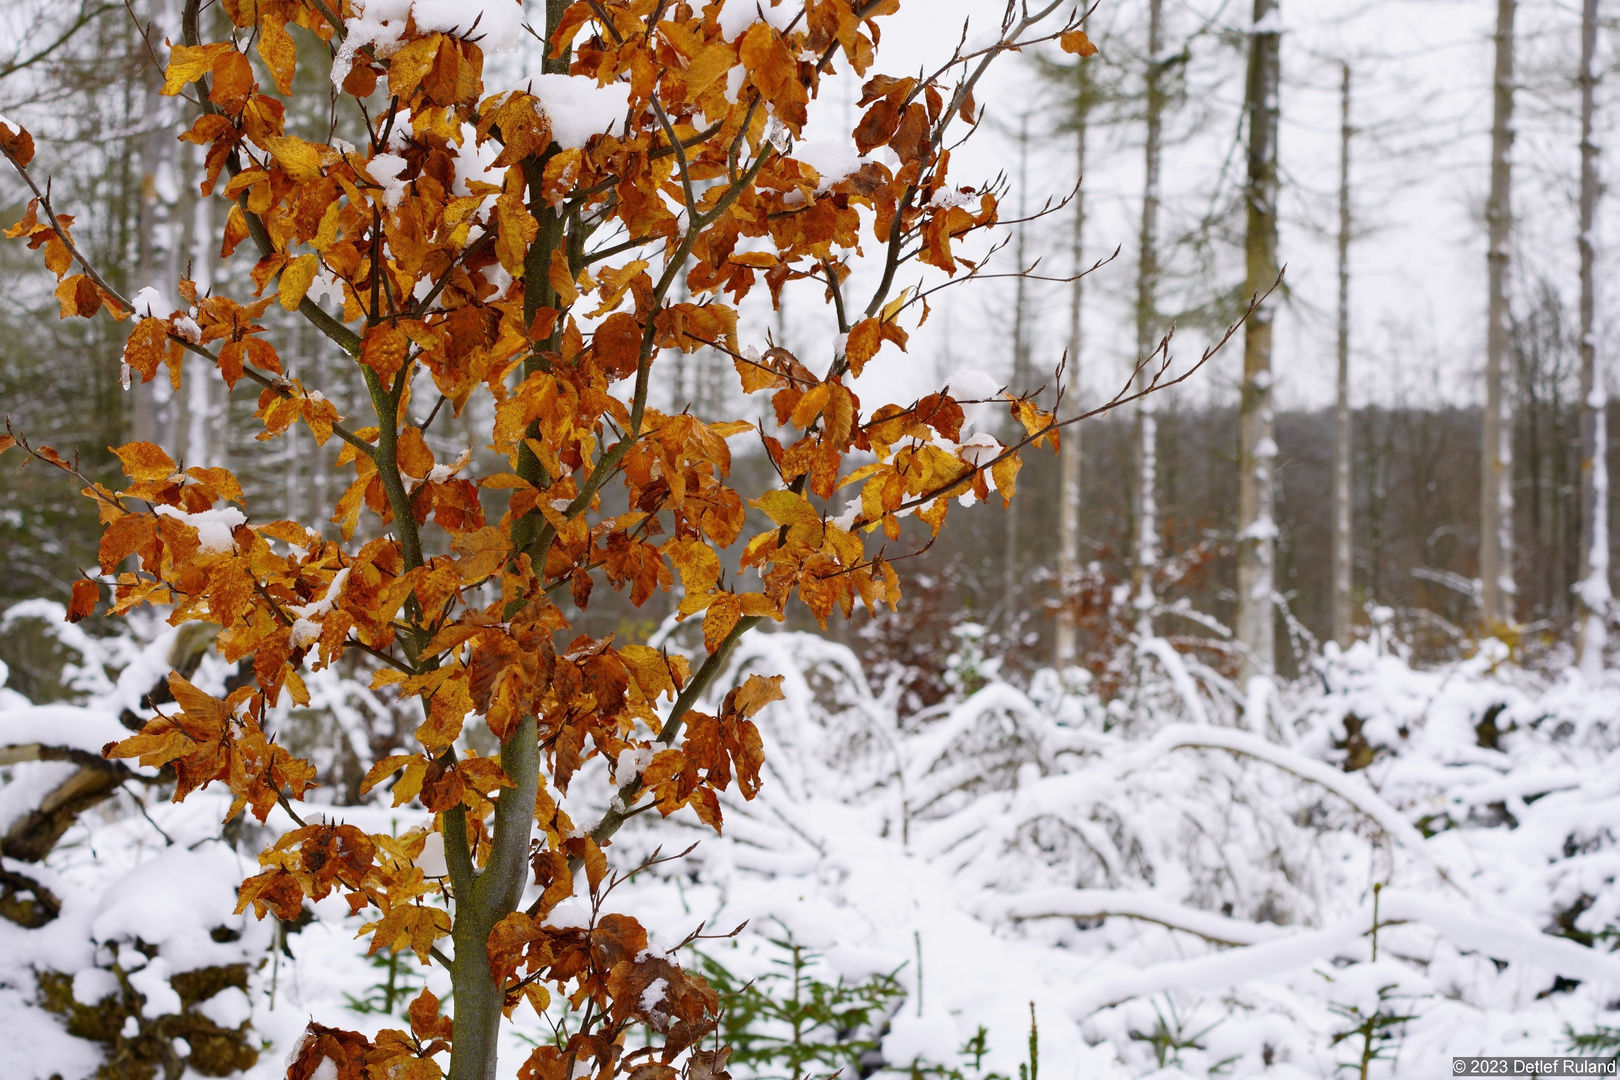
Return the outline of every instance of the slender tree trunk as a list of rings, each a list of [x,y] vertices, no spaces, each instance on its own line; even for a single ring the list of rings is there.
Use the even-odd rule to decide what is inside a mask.
[[[1351,508],[1351,420],[1349,396],[1349,256],[1351,222],[1350,195],[1351,93],[1351,69],[1347,62],[1342,67],[1342,107],[1338,253],[1339,267],[1337,395],[1335,413],[1332,580],[1332,636],[1342,650],[1351,644],[1352,545]]]
[[[208,377],[211,369],[207,361],[199,356],[188,356],[192,366],[193,428],[191,459],[195,464],[208,467],[227,467],[227,428],[224,422],[225,389],[217,380]],[[192,236],[189,251],[190,275],[202,296],[211,293],[214,285],[214,262],[217,249],[214,245],[213,200],[197,197],[197,179],[205,163],[206,148],[191,146],[182,151],[189,159],[187,188],[192,200]],[[322,470],[313,470],[318,476]]]
[[[1060,509],[1059,576],[1063,599],[1058,611],[1056,634],[1056,667],[1060,673],[1075,662],[1077,643],[1073,592],[1079,570],[1079,516],[1081,497],[1081,425],[1074,424],[1065,431],[1060,455]],[[1089,72],[1085,59],[1076,59],[1076,145],[1077,185],[1071,243],[1072,282],[1068,347],[1068,393],[1071,410],[1077,409],[1080,381],[1081,320],[1083,293],[1082,263],[1085,214],[1083,181],[1085,172],[1089,108]]]
[[[1488,228],[1488,312],[1485,403],[1482,428],[1481,521],[1479,552],[1482,622],[1487,632],[1513,620],[1516,588],[1513,573],[1512,417],[1504,380],[1504,369],[1510,344],[1508,272],[1511,225],[1511,166],[1515,0],[1498,0],[1498,17],[1495,41],[1494,103],[1490,188],[1486,213]]]
[[[676,348],[670,352],[672,377],[669,412],[673,415],[681,413],[692,401],[687,392],[686,365],[686,351]],[[687,301],[687,286],[684,273],[677,276],[675,287],[677,303]]]
[[[1244,379],[1242,384],[1239,498],[1237,637],[1243,653],[1241,677],[1245,684],[1254,676],[1269,676],[1274,670],[1274,572],[1276,524],[1274,518],[1274,469],[1277,449],[1273,433],[1271,358],[1275,301],[1273,297],[1254,311],[1245,325]],[[1247,231],[1247,276],[1244,295],[1252,296],[1271,288],[1277,277],[1277,156],[1280,24],[1279,0],[1254,0],[1246,96],[1248,130]]]
[[[1581,161],[1579,254],[1581,290],[1580,306],[1581,402],[1580,417],[1581,449],[1580,557],[1577,588],[1580,668],[1591,680],[1601,675],[1606,637],[1606,617],[1611,595],[1609,582],[1608,481],[1606,462],[1606,386],[1597,365],[1594,319],[1595,296],[1593,236],[1599,190],[1597,163],[1599,151],[1593,137],[1598,0],[1583,0],[1581,72]]]
[[[140,146],[141,172],[138,198],[136,266],[134,288],[136,292],[157,283],[161,262],[159,219],[162,204],[158,197],[158,178],[166,160],[171,159],[175,143],[168,138],[160,117],[166,109],[160,93],[163,82],[162,73],[152,64],[142,64],[143,103],[141,121],[143,128]],[[153,385],[134,377],[131,381],[131,430],[134,441],[157,442],[157,406]],[[154,3],[151,13],[151,36],[157,44],[164,40],[164,30]],[[169,312],[153,310],[155,316],[166,316]]]
[[[503,788],[497,796],[488,858],[482,871],[475,869],[465,811],[457,808],[443,813],[441,823],[454,904],[453,933],[454,956],[449,966],[454,997],[453,1038],[448,1080],[495,1080],[505,993],[491,970],[487,949],[490,932],[520,903],[528,874],[540,766],[537,717],[524,717],[501,746],[500,765],[515,786]],[[565,222],[538,194],[538,185],[530,183],[530,207],[541,228],[528,254],[527,280],[538,283],[555,250],[566,250]],[[538,308],[556,302],[555,293],[543,286],[524,293],[525,319],[531,323]],[[545,39],[551,41],[568,6],[568,0],[545,0]],[[530,453],[519,458],[518,473],[533,484],[542,481],[543,465]],[[567,49],[543,61],[546,74],[566,73],[571,59]],[[541,369],[545,361],[536,347],[524,361],[525,375]],[[544,161],[527,161],[524,169],[543,169]],[[514,539],[521,539],[514,525]]]
[[[1139,363],[1152,354],[1158,337],[1156,290],[1158,276],[1157,231],[1160,196],[1161,133],[1164,96],[1161,83],[1164,72],[1162,21],[1162,0],[1151,0],[1149,11],[1148,59],[1145,93],[1146,134],[1144,156],[1144,182],[1139,244],[1136,315],[1137,355]],[[1153,574],[1158,562],[1157,467],[1157,401],[1151,394],[1137,401],[1134,430],[1134,458],[1137,483],[1134,504],[1133,604],[1137,615],[1136,633],[1145,638],[1153,635],[1152,612],[1154,605]],[[1138,375],[1138,387],[1145,390],[1153,374],[1145,369]]]
[[[1026,323],[1026,278],[1020,273],[1015,282],[1015,304],[1013,334],[1013,362],[1009,390],[1015,394],[1024,393],[1029,380]],[[1019,503],[1015,501],[1005,508],[1004,583],[1003,601],[1010,604],[1018,584],[1021,550]],[[1015,260],[1020,271],[1026,267],[1027,217],[1028,140],[1028,114],[1022,118],[1020,129],[1019,223],[1015,243]]]

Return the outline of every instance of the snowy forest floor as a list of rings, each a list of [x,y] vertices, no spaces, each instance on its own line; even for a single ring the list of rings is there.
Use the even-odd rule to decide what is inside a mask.
[[[1247,695],[1159,640],[1135,643],[1122,692],[1104,702],[1078,673],[1039,672],[1026,690],[992,678],[940,705],[901,718],[896,685],[871,688],[853,652],[810,635],[777,632],[746,639],[721,690],[748,673],[786,674],[786,698],[760,714],[769,765],[757,800],[728,799],[722,837],[685,818],[638,817],[608,852],[616,870],[697,845],[688,855],[634,875],[610,899],[673,944],[702,924],[710,935],[687,960],[737,992],[727,1029],[739,1078],[878,1070],[977,1080],[1041,1071],[1046,1077],[1330,1077],[1369,1058],[1372,1076],[1438,1076],[1453,1055],[1570,1053],[1573,1039],[1620,1027],[1620,846],[1620,674],[1591,686],[1575,672],[1552,677],[1518,668],[1494,641],[1447,667],[1418,671],[1387,641],[1327,653],[1298,682]],[[308,1020],[368,1031],[395,1025],[423,978],[413,957],[367,959],[342,898],[322,900],[301,926],[234,917],[235,888],[286,818],[221,835],[225,796],[166,803],[162,787],[137,785],[80,817],[41,863],[7,858],[0,870],[0,1044],[10,1078],[77,1080],[118,1054],[166,1060],[195,1074],[274,1078]],[[7,614],[44,616],[79,659],[66,673],[78,702],[37,705],[0,683],[0,834],[58,790],[80,766],[37,747],[98,753],[165,668],[174,632],[92,639],[37,601]],[[355,678],[325,670],[308,682],[334,733],[364,755],[356,717],[385,707]],[[377,793],[366,804],[310,808],[376,833],[404,834],[426,820]],[[545,1022],[523,1005],[508,1028],[502,1076],[566,1019],[557,1002]],[[594,820],[612,792],[607,762],[583,769],[562,804],[576,823]],[[34,929],[15,921],[28,913],[24,876],[55,895],[61,912]],[[794,998],[845,1011],[842,1024],[819,1024],[810,1008],[795,1051],[787,1024]],[[229,670],[210,653],[193,680],[219,693]],[[116,1007],[125,980],[144,1000],[138,1017]],[[449,987],[437,968],[426,981],[443,998]]]

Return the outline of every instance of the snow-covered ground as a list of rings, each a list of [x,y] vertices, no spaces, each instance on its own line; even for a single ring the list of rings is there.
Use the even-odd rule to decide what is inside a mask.
[[[1278,688],[1263,719],[1215,674],[1154,643],[1142,649],[1136,680],[1112,703],[1088,693],[1083,673],[1041,672],[1027,691],[993,680],[968,697],[898,720],[892,691],[870,689],[853,653],[811,635],[755,634],[737,654],[734,673],[786,673],[786,699],[761,713],[769,773],[756,801],[728,800],[720,838],[684,817],[635,819],[608,852],[619,869],[700,842],[688,857],[640,874],[612,894],[615,904],[673,943],[697,928],[740,934],[699,944],[741,981],[777,970],[785,940],[809,949],[812,977],[851,985],[892,974],[904,992],[875,1032],[888,1068],[957,1068],[964,1077],[1014,1076],[1027,1059],[1032,1003],[1047,1077],[1227,1076],[1328,1077],[1364,1052],[1357,1025],[1371,1015],[1394,1016],[1371,1075],[1436,1076],[1451,1055],[1567,1053],[1569,1030],[1589,1032],[1619,1020],[1620,965],[1605,931],[1620,923],[1616,826],[1620,824],[1620,678],[1590,686],[1575,672],[1553,680],[1516,668],[1494,644],[1450,668],[1421,671],[1368,643],[1321,660],[1305,680]],[[59,985],[86,1006],[118,988],[115,966],[148,1003],[126,1035],[162,1034],[183,1061],[201,1032],[238,1032],[262,1051],[246,1077],[280,1077],[287,1052],[308,1020],[370,1032],[399,1020],[350,1008],[386,978],[353,937],[360,923],[335,896],[296,934],[232,914],[235,882],[251,873],[264,832],[249,828],[234,847],[219,837],[225,800],[196,795],[181,806],[124,796],[82,816],[42,865],[5,860],[4,870],[33,877],[61,900],[61,915],[37,930],[0,919],[0,1022],[10,1078],[87,1077],[102,1060],[102,1044],[69,1035]],[[38,706],[0,688],[0,746],[41,744],[93,750],[123,732],[116,715],[160,667],[169,639],[146,643],[84,640],[83,706]],[[77,766],[1,750],[0,831]],[[564,804],[575,821],[591,821],[610,792],[604,762],[582,771]],[[327,809],[371,832],[405,832],[422,816],[380,804]],[[525,1006],[509,1029],[501,1070],[508,1076],[548,1030]],[[177,973],[246,964],[246,989],[214,982],[206,999]],[[210,657],[195,678],[218,691],[226,670]],[[958,1051],[983,1026],[987,1050],[978,1061]],[[420,969],[407,957],[396,977],[420,986]],[[427,982],[442,998],[449,987],[436,969]]]

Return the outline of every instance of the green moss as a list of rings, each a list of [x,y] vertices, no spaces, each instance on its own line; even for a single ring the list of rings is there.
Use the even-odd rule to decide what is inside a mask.
[[[188,1067],[198,1075],[224,1077],[255,1065],[259,1048],[249,1040],[247,1023],[236,1029],[223,1028],[194,1010],[196,1005],[231,987],[247,991],[249,973],[245,963],[196,969],[176,974],[169,981],[182,1001],[182,1012],[143,1019],[134,1008],[139,998],[127,985],[91,1006],[74,1000],[71,975],[50,970],[36,974],[39,1006],[63,1018],[67,1033],[103,1045],[105,1061],[94,1075],[96,1080],[176,1080]],[[191,1049],[184,1059],[175,1053],[175,1039],[184,1039]],[[129,1018],[135,1016],[139,1029],[133,1037],[123,1035]]]

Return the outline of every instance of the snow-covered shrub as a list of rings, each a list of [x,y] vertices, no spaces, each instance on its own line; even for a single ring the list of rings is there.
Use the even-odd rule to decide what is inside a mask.
[[[1620,682],[1528,673],[1491,648],[1427,672],[1373,642],[1317,659],[1308,675],[1258,702],[1239,696],[1218,670],[1158,639],[1128,643],[1120,681],[1105,701],[1097,679],[1039,671],[1026,689],[992,677],[976,690],[903,711],[900,679],[873,688],[854,652],[811,635],[776,633],[745,638],[716,694],[755,671],[786,672],[784,698],[759,715],[768,775],[756,801],[727,800],[718,839],[684,813],[633,818],[607,854],[621,872],[701,841],[689,856],[641,870],[614,892],[614,903],[671,943],[748,924],[732,939],[698,941],[730,994],[752,981],[746,1046],[728,1067],[739,1079],[780,1073],[784,1003],[866,1012],[840,1029],[801,1028],[801,1041],[864,1071],[985,1079],[1029,1068],[1032,1009],[1046,1079],[1148,1075],[1327,1077],[1366,1060],[1372,1076],[1429,1075],[1454,1053],[1564,1053],[1576,1038],[1590,1049],[1620,1025],[1616,837],[1620,829]],[[23,1080],[87,1076],[118,1061],[124,1076],[239,1069],[255,1080],[274,1078],[312,1010],[364,1032],[391,1025],[419,986],[446,993],[436,969],[424,980],[412,956],[365,958],[345,902],[333,896],[286,925],[234,916],[233,887],[266,837],[221,835],[218,803],[165,804],[165,778],[133,770],[103,800],[77,813],[42,858],[0,864],[0,1022],[36,1033],[14,1071]],[[0,834],[99,759],[175,657],[173,633],[156,625],[126,639],[84,643],[77,704],[40,705],[0,688]],[[332,815],[373,833],[402,835],[421,824],[381,796],[345,806],[344,771],[386,752],[397,722],[388,702],[335,673],[309,678],[313,707],[350,710],[323,766]],[[552,1001],[544,1019],[520,1005],[507,1053],[514,1063],[571,1023],[566,1002]],[[591,820],[613,793],[607,762],[586,762],[562,807],[574,821]],[[233,672],[208,652],[195,662],[197,683],[220,691]],[[763,979],[786,954],[798,949],[797,982]],[[295,734],[304,719],[285,713],[274,730]],[[1374,886],[1380,888],[1376,959],[1372,939]]]

